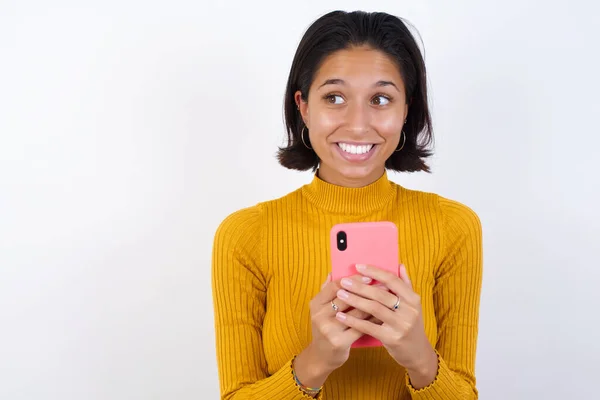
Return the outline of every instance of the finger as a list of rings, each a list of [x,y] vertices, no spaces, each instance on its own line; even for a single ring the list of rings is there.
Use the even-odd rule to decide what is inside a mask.
[[[322,284],[321,289],[322,290],[330,281],[331,283],[331,274],[330,272],[327,276],[326,281]]]
[[[345,311],[345,313],[346,313],[360,319],[365,319],[374,318],[369,314],[361,310],[354,308],[349,311]]]
[[[378,283],[371,286],[376,287],[377,287],[381,289],[389,292],[390,291],[388,287],[380,283]]]
[[[337,293],[334,298],[330,301],[322,306],[323,313],[329,316],[333,315],[339,311],[344,311],[348,312],[348,310],[352,307],[338,297],[337,298]],[[352,280],[360,279],[360,275],[357,277]],[[357,309],[357,312],[363,313],[363,312]],[[334,303],[336,307],[333,306]],[[357,316],[360,317],[360,314]]]
[[[334,313],[333,315],[319,323],[318,324],[318,328],[321,334],[327,337],[330,337],[345,334],[348,336],[353,337],[357,339],[363,335],[361,332],[354,332],[354,336],[352,333],[347,333],[347,331],[354,331],[353,329],[340,322],[336,317]],[[356,311],[353,310],[344,314],[352,315],[355,318],[359,319],[353,311]],[[344,346],[343,342],[341,346]],[[348,345],[352,343],[351,341]]]
[[[412,288],[412,283],[409,276],[408,275],[406,268],[404,264],[401,264],[399,270],[399,274],[400,278]]]
[[[325,283],[321,290],[314,298],[315,304],[325,305],[330,303],[333,298],[334,300],[336,291],[338,290],[340,286],[338,281],[333,281],[329,280],[331,281]]]
[[[342,289],[337,292],[339,298],[350,306],[372,315],[385,323],[386,322],[391,323],[396,320],[397,315],[387,306],[377,301],[365,298]]]
[[[383,323],[383,322],[372,316],[369,318],[364,319],[366,320],[373,323],[377,325],[382,325]],[[348,314],[348,312],[345,313]],[[350,329],[349,327],[348,329]]]
[[[325,283],[325,284],[319,293],[314,298],[316,304],[322,304],[320,305],[330,304],[332,300],[336,298],[336,292],[341,288],[339,280],[334,281],[329,278],[330,281]],[[349,278],[355,280],[361,281],[367,283],[372,281],[372,278],[361,275],[355,275]]]
[[[336,297],[330,303],[323,305],[322,311],[319,313],[321,314],[334,316],[336,312],[341,311],[349,313],[353,315],[358,318],[365,319],[372,316],[371,315],[361,310],[352,307],[342,300]],[[331,303],[335,304],[336,308],[333,307]]]
[[[354,330],[381,340],[380,337],[382,333],[382,327],[368,320],[364,320],[356,318],[351,315],[342,312],[338,312],[336,315],[337,320],[343,324]]]
[[[340,282],[343,288],[348,291],[364,298],[376,301],[390,308],[396,303],[398,297],[394,294],[389,292],[385,286],[381,285],[366,285],[356,281],[357,280],[343,279]]]
[[[322,305],[320,313],[321,314],[327,317],[334,315],[337,311],[347,311],[351,307],[347,303],[342,300],[338,298],[335,298],[328,303]],[[333,304],[335,304],[335,308],[334,309]]]
[[[349,327],[343,323],[336,319],[336,323],[337,322],[346,329],[340,334],[342,346],[346,347],[350,347],[354,342],[364,336],[364,333],[357,330]]]
[[[411,302],[415,301],[415,294],[411,287],[398,276],[390,272],[373,266],[361,264],[356,266],[357,270],[362,274],[371,278],[387,286],[390,290],[404,301],[407,302]]]
[[[341,311],[352,313],[358,318],[364,319],[371,316],[370,314],[358,309],[353,308],[341,299],[337,298],[332,300],[329,304],[323,305],[323,314],[330,315],[334,316],[336,312]],[[336,306],[337,310],[331,305],[332,301]]]

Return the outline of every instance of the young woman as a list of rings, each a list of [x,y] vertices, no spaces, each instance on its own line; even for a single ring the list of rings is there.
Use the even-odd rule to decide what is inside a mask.
[[[389,180],[387,171],[429,171],[426,161],[432,130],[427,96],[425,64],[416,42],[401,19],[384,13],[334,12],[322,16],[307,30],[297,50],[289,76],[284,104],[289,145],[279,151],[279,161],[285,168],[314,171],[313,181],[285,196],[234,212],[221,223],[215,235],[212,270],[217,352],[222,399],[392,399],[465,400],[478,398],[474,374],[482,268],[482,231],[478,217],[469,207],[435,194],[409,190]],[[400,277],[372,266],[358,266],[359,275],[333,282],[330,277],[329,232],[334,224],[357,221],[393,221],[399,229]],[[351,344],[366,333],[380,340],[384,346],[351,349]],[[382,282],[384,286],[368,285],[372,279]]]

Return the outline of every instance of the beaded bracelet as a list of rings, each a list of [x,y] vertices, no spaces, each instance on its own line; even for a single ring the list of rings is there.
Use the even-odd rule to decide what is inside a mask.
[[[319,393],[322,389],[322,386],[318,388],[310,388],[303,385],[299,380],[294,369],[293,370],[293,375],[296,383],[301,389],[301,390],[307,394],[311,395],[315,395]]]

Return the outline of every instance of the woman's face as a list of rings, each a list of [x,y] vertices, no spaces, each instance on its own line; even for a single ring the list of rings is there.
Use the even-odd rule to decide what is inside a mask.
[[[319,176],[330,183],[344,186],[359,187],[372,183],[382,175],[385,169],[385,162],[393,153],[399,145],[401,134],[408,110],[406,102],[404,86],[398,67],[391,58],[382,52],[364,46],[338,51],[327,57],[317,72],[310,88],[307,102],[303,102],[299,91],[294,95],[309,133],[310,144],[320,159]]]

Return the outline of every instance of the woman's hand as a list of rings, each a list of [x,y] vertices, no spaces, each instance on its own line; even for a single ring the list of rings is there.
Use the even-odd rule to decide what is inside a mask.
[[[312,342],[302,353],[297,356],[294,365],[297,377],[303,385],[310,387],[319,387],[323,385],[329,374],[346,362],[350,354],[351,345],[358,339],[364,335],[361,331],[351,328],[337,319],[335,314],[339,311],[347,311],[350,305],[336,297],[337,293],[341,288],[339,281],[332,281],[329,275],[320,292],[310,301],[310,308],[312,331]],[[344,314],[358,321],[370,317],[368,313],[354,308]],[[371,282],[371,278],[359,275],[348,278],[355,285],[363,285]],[[336,305],[337,310],[332,306],[332,302]]]
[[[377,324],[354,316],[341,310],[336,315],[337,319],[350,328],[369,335],[381,341],[392,357],[401,365],[407,369],[413,386],[417,389],[428,385],[434,380],[437,373],[438,363],[437,356],[425,333],[420,300],[420,296],[413,291],[411,282],[403,265],[400,266],[400,278],[389,272],[372,266],[357,265],[357,270],[363,275],[381,283],[385,288],[364,284],[357,280],[341,280],[342,289],[338,290],[337,294],[338,298],[350,306],[369,314],[380,320],[383,324]]]

